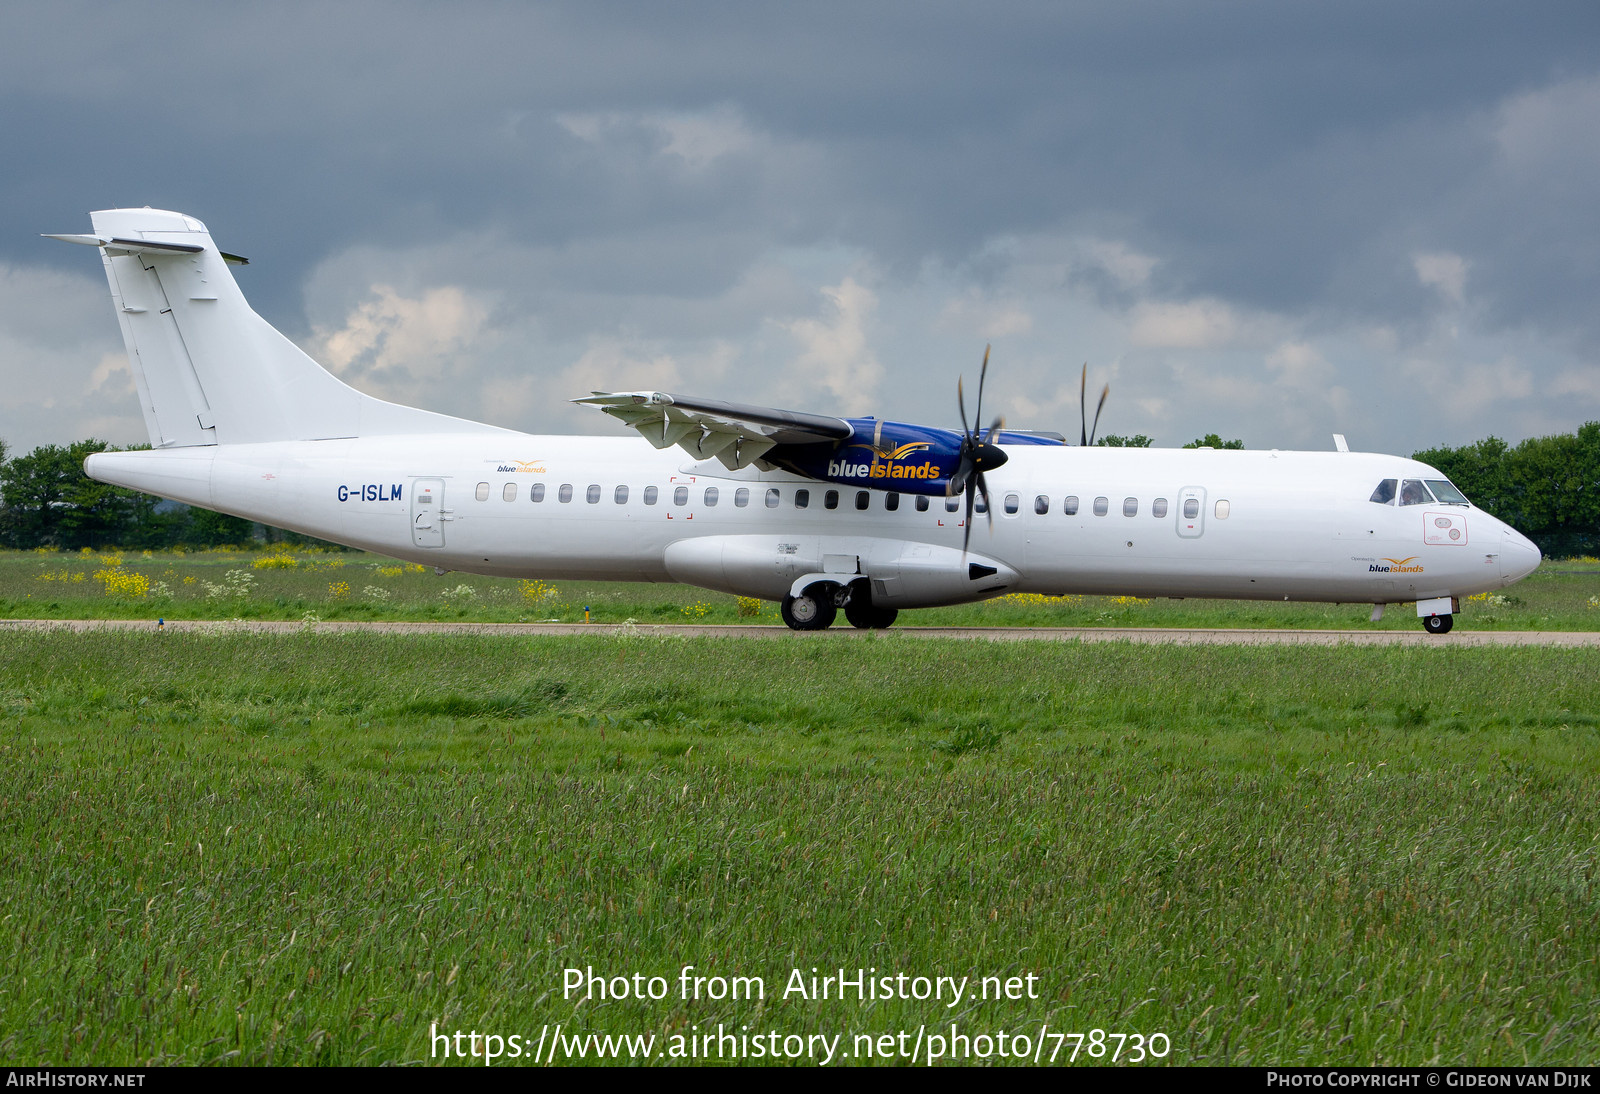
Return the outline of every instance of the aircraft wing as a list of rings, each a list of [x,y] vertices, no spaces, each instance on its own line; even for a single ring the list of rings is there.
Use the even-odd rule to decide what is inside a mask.
[[[835,443],[851,438],[855,432],[851,424],[840,418],[657,392],[594,393],[573,402],[593,406],[635,428],[659,450],[677,444],[697,459],[716,458],[732,471],[755,463],[764,470],[773,469],[762,457],[775,446]]]

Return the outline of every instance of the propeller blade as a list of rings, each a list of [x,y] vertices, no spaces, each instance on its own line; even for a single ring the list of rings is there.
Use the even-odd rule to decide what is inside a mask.
[[[975,492],[969,488],[966,492],[965,515],[963,545],[963,560],[969,547],[975,500]]]
[[[976,483],[978,491],[981,495],[985,508],[985,512],[991,532],[994,520],[993,509],[987,487],[985,477],[981,471],[976,474]]]
[[[963,378],[958,377],[958,406],[960,413],[963,426],[963,433],[964,437],[970,434],[964,407],[963,382]]]
[[[1094,425],[1091,429],[1089,435],[1089,442],[1092,443],[1095,431],[1097,430],[1098,420],[1109,393],[1109,384],[1106,384],[1102,392],[1094,421]]]
[[[1003,430],[1004,426],[1004,420],[1003,416],[997,416],[992,423],[987,433],[983,438],[981,443],[986,446],[992,444],[994,438],[999,431]]]
[[[1086,385],[1087,365],[1085,361],[1080,382],[1080,423],[1081,427],[1080,440],[1080,446],[1088,446],[1086,404]]]
[[[982,416],[982,401],[991,346],[986,346],[980,371],[980,382],[977,407],[975,411],[974,422],[981,424]]]

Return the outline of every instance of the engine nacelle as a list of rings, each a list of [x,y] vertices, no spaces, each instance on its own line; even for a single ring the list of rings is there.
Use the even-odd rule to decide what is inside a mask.
[[[967,603],[999,595],[1018,581],[1018,574],[1003,562],[956,548],[904,540],[867,537],[732,535],[681,540],[666,548],[664,563],[673,580],[739,595],[778,600],[815,581],[868,582],[873,604],[888,608],[915,608]]]

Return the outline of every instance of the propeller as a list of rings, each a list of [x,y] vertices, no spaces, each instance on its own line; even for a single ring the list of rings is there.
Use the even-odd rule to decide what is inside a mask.
[[[985,505],[985,512],[992,530],[993,516],[984,471],[996,469],[1007,462],[1008,456],[992,442],[1005,423],[998,415],[982,438],[968,422],[964,404],[963,379],[958,377],[958,405],[963,427],[958,463],[949,483],[947,497],[966,493],[966,518],[964,523],[963,556],[967,550],[977,494],[981,494]],[[981,368],[977,407],[974,420],[981,425],[982,399],[991,347],[986,346]]]
[[[1086,390],[1087,364],[1085,363],[1080,381],[1080,423],[1081,427],[1080,442],[1081,446],[1090,446],[1093,442],[1094,433],[1097,429],[1099,417],[1109,394],[1109,382],[1104,387],[1098,403],[1093,428],[1087,427],[1086,400]]]

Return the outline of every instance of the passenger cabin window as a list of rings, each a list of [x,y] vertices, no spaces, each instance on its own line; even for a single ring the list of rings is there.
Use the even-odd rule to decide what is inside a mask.
[[[507,502],[512,502],[516,500],[518,493],[518,488],[516,482],[508,482],[503,485],[502,494],[503,500]]]
[[[1079,510],[1079,499],[1075,496],[1069,496],[1064,499],[1063,506],[1063,514],[1069,516],[1073,516],[1077,514]]]
[[[779,489],[775,488],[768,488],[765,493],[765,506],[768,508],[777,508],[781,500]]]
[[[809,503],[809,490],[802,488],[795,491],[794,500],[796,509],[803,509],[808,507]]]
[[[1372,503],[1385,504],[1392,504],[1396,498],[1397,479],[1383,479],[1375,489],[1369,499]]]
[[[1405,506],[1430,503],[1434,500],[1431,494],[1421,480],[1415,480],[1407,479],[1402,482],[1400,493],[1400,505]]]
[[[1010,515],[1014,515],[1019,511],[1020,505],[1020,499],[1018,495],[1014,494],[1007,494],[1004,500],[1004,509],[1006,514]]]
[[[900,499],[899,493],[895,492],[890,492],[885,495],[884,504],[885,510],[892,512],[898,510]]]
[[[1198,517],[1200,509],[1200,501],[1195,498],[1185,498],[1183,505],[1183,518],[1187,520],[1192,520]]]
[[[740,488],[736,489],[734,501],[736,507],[744,508],[748,506],[750,498],[750,492],[748,488]]]
[[[863,490],[857,492],[855,498],[855,508],[859,511],[864,511],[869,507],[870,501],[870,492]]]
[[[477,501],[486,501],[489,495],[490,485],[486,482],[481,482],[476,485],[475,496]]]
[[[1108,498],[1103,496],[1094,498],[1093,509],[1094,515],[1099,516],[1103,516],[1107,515],[1109,508]]]
[[[1123,503],[1122,512],[1125,517],[1134,517],[1137,515],[1139,503],[1137,498],[1133,497],[1126,497]]]
[[[687,486],[679,486],[674,491],[673,501],[675,506],[682,506],[687,504],[689,492]]]
[[[600,484],[590,484],[586,491],[586,502],[589,504],[597,504],[601,500],[602,490]]]
[[[833,510],[837,509],[839,501],[839,491],[830,489],[825,492],[824,497],[824,509]]]
[[[958,511],[960,507],[960,503],[958,497],[950,497],[945,500],[945,508],[948,513],[954,513]]]
[[[1035,513],[1039,515],[1044,515],[1048,513],[1050,504],[1048,496],[1040,495],[1035,497],[1034,508]]]
[[[919,512],[926,512],[930,507],[930,502],[928,497],[921,495],[917,495],[915,501],[915,509]]]
[[[562,484],[559,489],[558,494],[558,500],[563,504],[571,502],[573,495],[573,486],[570,484]]]
[[[1157,519],[1166,517],[1168,510],[1168,500],[1164,498],[1156,498],[1152,505],[1152,516]]]
[[[625,485],[620,485],[615,488],[614,495],[614,502],[619,505],[626,504],[629,497],[629,487]]]
[[[1223,520],[1229,517],[1231,507],[1229,501],[1224,499],[1217,501],[1214,508],[1214,512],[1216,519]]]
[[[546,488],[544,483],[536,483],[531,487],[530,494],[530,501],[541,504],[545,497]]]
[[[704,503],[706,507],[714,507],[718,504],[719,496],[719,491],[717,487],[706,487],[704,494]]]
[[[976,514],[985,514],[989,511],[987,504],[980,495],[975,501],[974,510]]]
[[[1470,504],[1463,494],[1449,482],[1444,480],[1425,480],[1438,501],[1445,504],[1466,506]]]
[[[652,485],[645,488],[643,496],[644,504],[653,506],[658,503],[659,491],[657,487]]]

